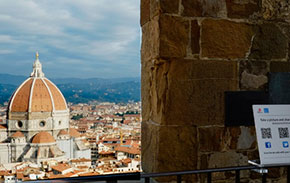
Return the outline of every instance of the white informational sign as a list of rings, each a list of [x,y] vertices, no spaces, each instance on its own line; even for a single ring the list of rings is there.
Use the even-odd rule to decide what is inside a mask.
[[[290,105],[253,105],[253,109],[255,124],[257,138],[260,158],[260,164],[263,165],[286,164],[290,164],[290,139],[289,135],[290,125]]]

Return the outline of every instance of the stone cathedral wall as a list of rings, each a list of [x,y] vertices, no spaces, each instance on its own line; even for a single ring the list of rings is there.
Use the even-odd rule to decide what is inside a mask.
[[[224,101],[225,91],[248,91],[267,90],[268,72],[290,72],[290,0],[284,0],[148,0],[141,0],[142,49],[141,47],[142,81],[142,167],[145,173],[190,170],[243,165],[247,165],[247,160],[258,158],[257,146],[254,127],[243,126],[237,127],[225,127],[225,105]],[[214,180],[222,182],[234,182],[234,173],[218,173],[213,175]],[[244,170],[240,176],[245,182],[256,180],[260,176]],[[285,174],[284,169],[271,169],[268,177],[277,180]],[[206,181],[205,176],[185,176],[187,182]],[[169,181],[168,177],[158,181]]]

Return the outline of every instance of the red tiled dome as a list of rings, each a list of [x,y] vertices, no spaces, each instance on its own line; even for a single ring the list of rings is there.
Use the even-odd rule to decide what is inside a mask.
[[[11,136],[13,138],[25,137],[23,133],[19,131],[18,131]]]
[[[38,133],[33,137],[32,143],[51,143],[56,142],[53,136],[47,132],[43,131]]]
[[[8,110],[11,112],[51,112],[57,110],[67,110],[67,107],[65,99],[60,91],[51,81],[44,77],[44,75],[42,72],[42,67],[37,56],[37,60],[35,61],[33,71],[30,77],[19,86],[12,96],[9,103]]]

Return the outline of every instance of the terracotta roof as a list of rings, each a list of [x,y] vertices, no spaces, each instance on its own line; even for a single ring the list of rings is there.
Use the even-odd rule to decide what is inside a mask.
[[[70,128],[69,131],[69,135],[76,138],[80,137],[80,133],[74,128]]]
[[[77,168],[82,169],[88,169],[90,167],[83,165],[79,166],[77,166]]]
[[[71,168],[71,166],[67,164],[59,164],[55,166],[50,167],[53,168],[51,169],[61,172],[63,171]]]
[[[0,176],[3,176],[11,174],[11,172],[7,170],[1,170],[0,172]]]
[[[60,133],[59,131],[58,136],[63,135],[68,135],[68,132],[67,131],[62,129],[61,131],[60,129]]]
[[[67,110],[66,102],[61,92],[52,82],[45,78],[33,78],[31,77],[22,83],[16,91],[12,96],[9,103],[8,109],[12,112],[29,112],[29,107],[32,112],[52,112],[53,108],[56,110]],[[28,104],[31,102],[31,105]]]
[[[136,148],[132,147],[131,148],[122,146],[119,146],[115,148],[115,151],[125,152],[131,154],[141,154],[140,150]]]
[[[100,152],[99,153],[99,154],[104,155],[116,154],[112,151],[102,151]]]
[[[62,178],[66,177],[64,175],[60,174],[55,175],[51,172],[50,174],[49,172],[49,177],[47,178],[51,179]]]
[[[23,133],[19,131],[18,131],[11,136],[13,138],[25,137]]]
[[[79,158],[81,159],[72,159],[71,161],[72,163],[83,162],[91,162],[91,160],[89,159],[83,158]]]
[[[121,160],[122,163],[127,164],[131,163],[131,160],[132,159],[129,158]]]
[[[45,131],[44,131],[37,133],[33,138],[32,143],[51,143],[56,142],[53,136],[47,132]]]
[[[91,176],[100,175],[100,173],[96,172],[89,172],[85,173],[79,174],[79,176]]]

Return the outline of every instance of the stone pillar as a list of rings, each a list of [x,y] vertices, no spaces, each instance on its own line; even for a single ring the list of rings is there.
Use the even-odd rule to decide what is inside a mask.
[[[271,71],[280,72],[290,71],[289,47],[290,33],[290,9],[288,0],[271,1],[265,0],[141,0],[142,47],[141,52],[142,77],[142,167],[144,172],[162,172],[200,169],[241,165],[246,165],[248,158],[252,159],[257,158],[257,151],[254,127],[224,127],[224,91],[265,90],[268,81],[267,73]],[[215,180],[231,179],[233,175],[223,173],[214,175]],[[186,181],[204,180],[204,176],[192,177],[186,177]],[[241,177],[248,180],[252,175],[246,172]],[[158,181],[170,181],[167,179],[161,179]]]

